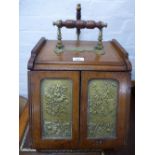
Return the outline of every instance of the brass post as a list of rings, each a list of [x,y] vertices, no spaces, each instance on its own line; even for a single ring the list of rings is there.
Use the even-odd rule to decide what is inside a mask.
[[[98,50],[102,50],[103,49],[103,45],[102,42],[103,38],[102,29],[104,28],[99,29],[99,31],[98,42],[96,48]]]
[[[61,33],[61,29],[62,28],[58,27],[57,35],[57,39],[58,39],[56,47],[59,49],[62,49],[63,48],[62,39],[61,41],[62,38]]]

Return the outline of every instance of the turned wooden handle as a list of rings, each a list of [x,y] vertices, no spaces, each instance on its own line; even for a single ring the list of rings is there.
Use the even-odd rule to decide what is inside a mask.
[[[68,28],[72,28],[85,29],[83,28],[91,29],[98,28],[100,29],[104,27],[107,27],[107,24],[100,21],[98,22],[96,22],[92,20],[86,20],[88,21],[80,20],[68,20],[64,21],[60,20],[58,21],[53,23],[53,25],[55,25],[59,27],[60,28],[64,27]]]

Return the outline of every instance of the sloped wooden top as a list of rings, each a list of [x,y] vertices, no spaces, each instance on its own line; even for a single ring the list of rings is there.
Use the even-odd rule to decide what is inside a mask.
[[[128,55],[124,48],[115,40],[103,42],[105,54],[101,55],[91,51],[80,52],[76,51],[77,48],[88,49],[92,49],[96,46],[97,42],[93,41],[79,41],[81,42],[73,41],[63,41],[63,44],[66,48],[63,53],[57,55],[54,51],[57,41],[51,40],[46,40],[45,38],[41,38],[39,42],[37,44],[32,50],[30,59],[28,63],[28,69],[31,70],[91,70],[112,71],[130,71],[131,69],[131,64],[128,59]],[[78,58],[76,57],[80,58],[79,57],[84,59],[84,61],[73,61],[73,57]],[[75,49],[75,51],[67,51],[67,48],[70,49]]]

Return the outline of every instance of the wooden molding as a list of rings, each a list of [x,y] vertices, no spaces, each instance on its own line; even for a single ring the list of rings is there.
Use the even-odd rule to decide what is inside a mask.
[[[115,47],[120,51],[120,54],[123,58],[126,64],[127,70],[130,70],[128,71],[132,70],[132,67],[130,61],[128,59],[128,53],[121,45],[116,39],[112,39],[112,42]]]
[[[37,56],[40,51],[40,50],[43,46],[46,41],[47,40],[43,37],[42,37],[32,50],[31,52],[31,56],[28,62],[28,69],[31,70],[33,69],[35,60]]]

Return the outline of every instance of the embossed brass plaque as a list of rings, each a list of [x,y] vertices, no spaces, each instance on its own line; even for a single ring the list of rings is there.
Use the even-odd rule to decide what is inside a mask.
[[[111,138],[116,137],[116,118],[118,95],[118,82],[113,80],[103,79],[95,79],[90,81],[89,80],[88,91],[88,104],[87,121],[87,125],[88,129],[87,130],[87,134],[88,138]]]
[[[42,114],[42,138],[47,139],[71,139],[72,137],[72,81],[68,79],[44,79],[41,84],[41,94]]]

